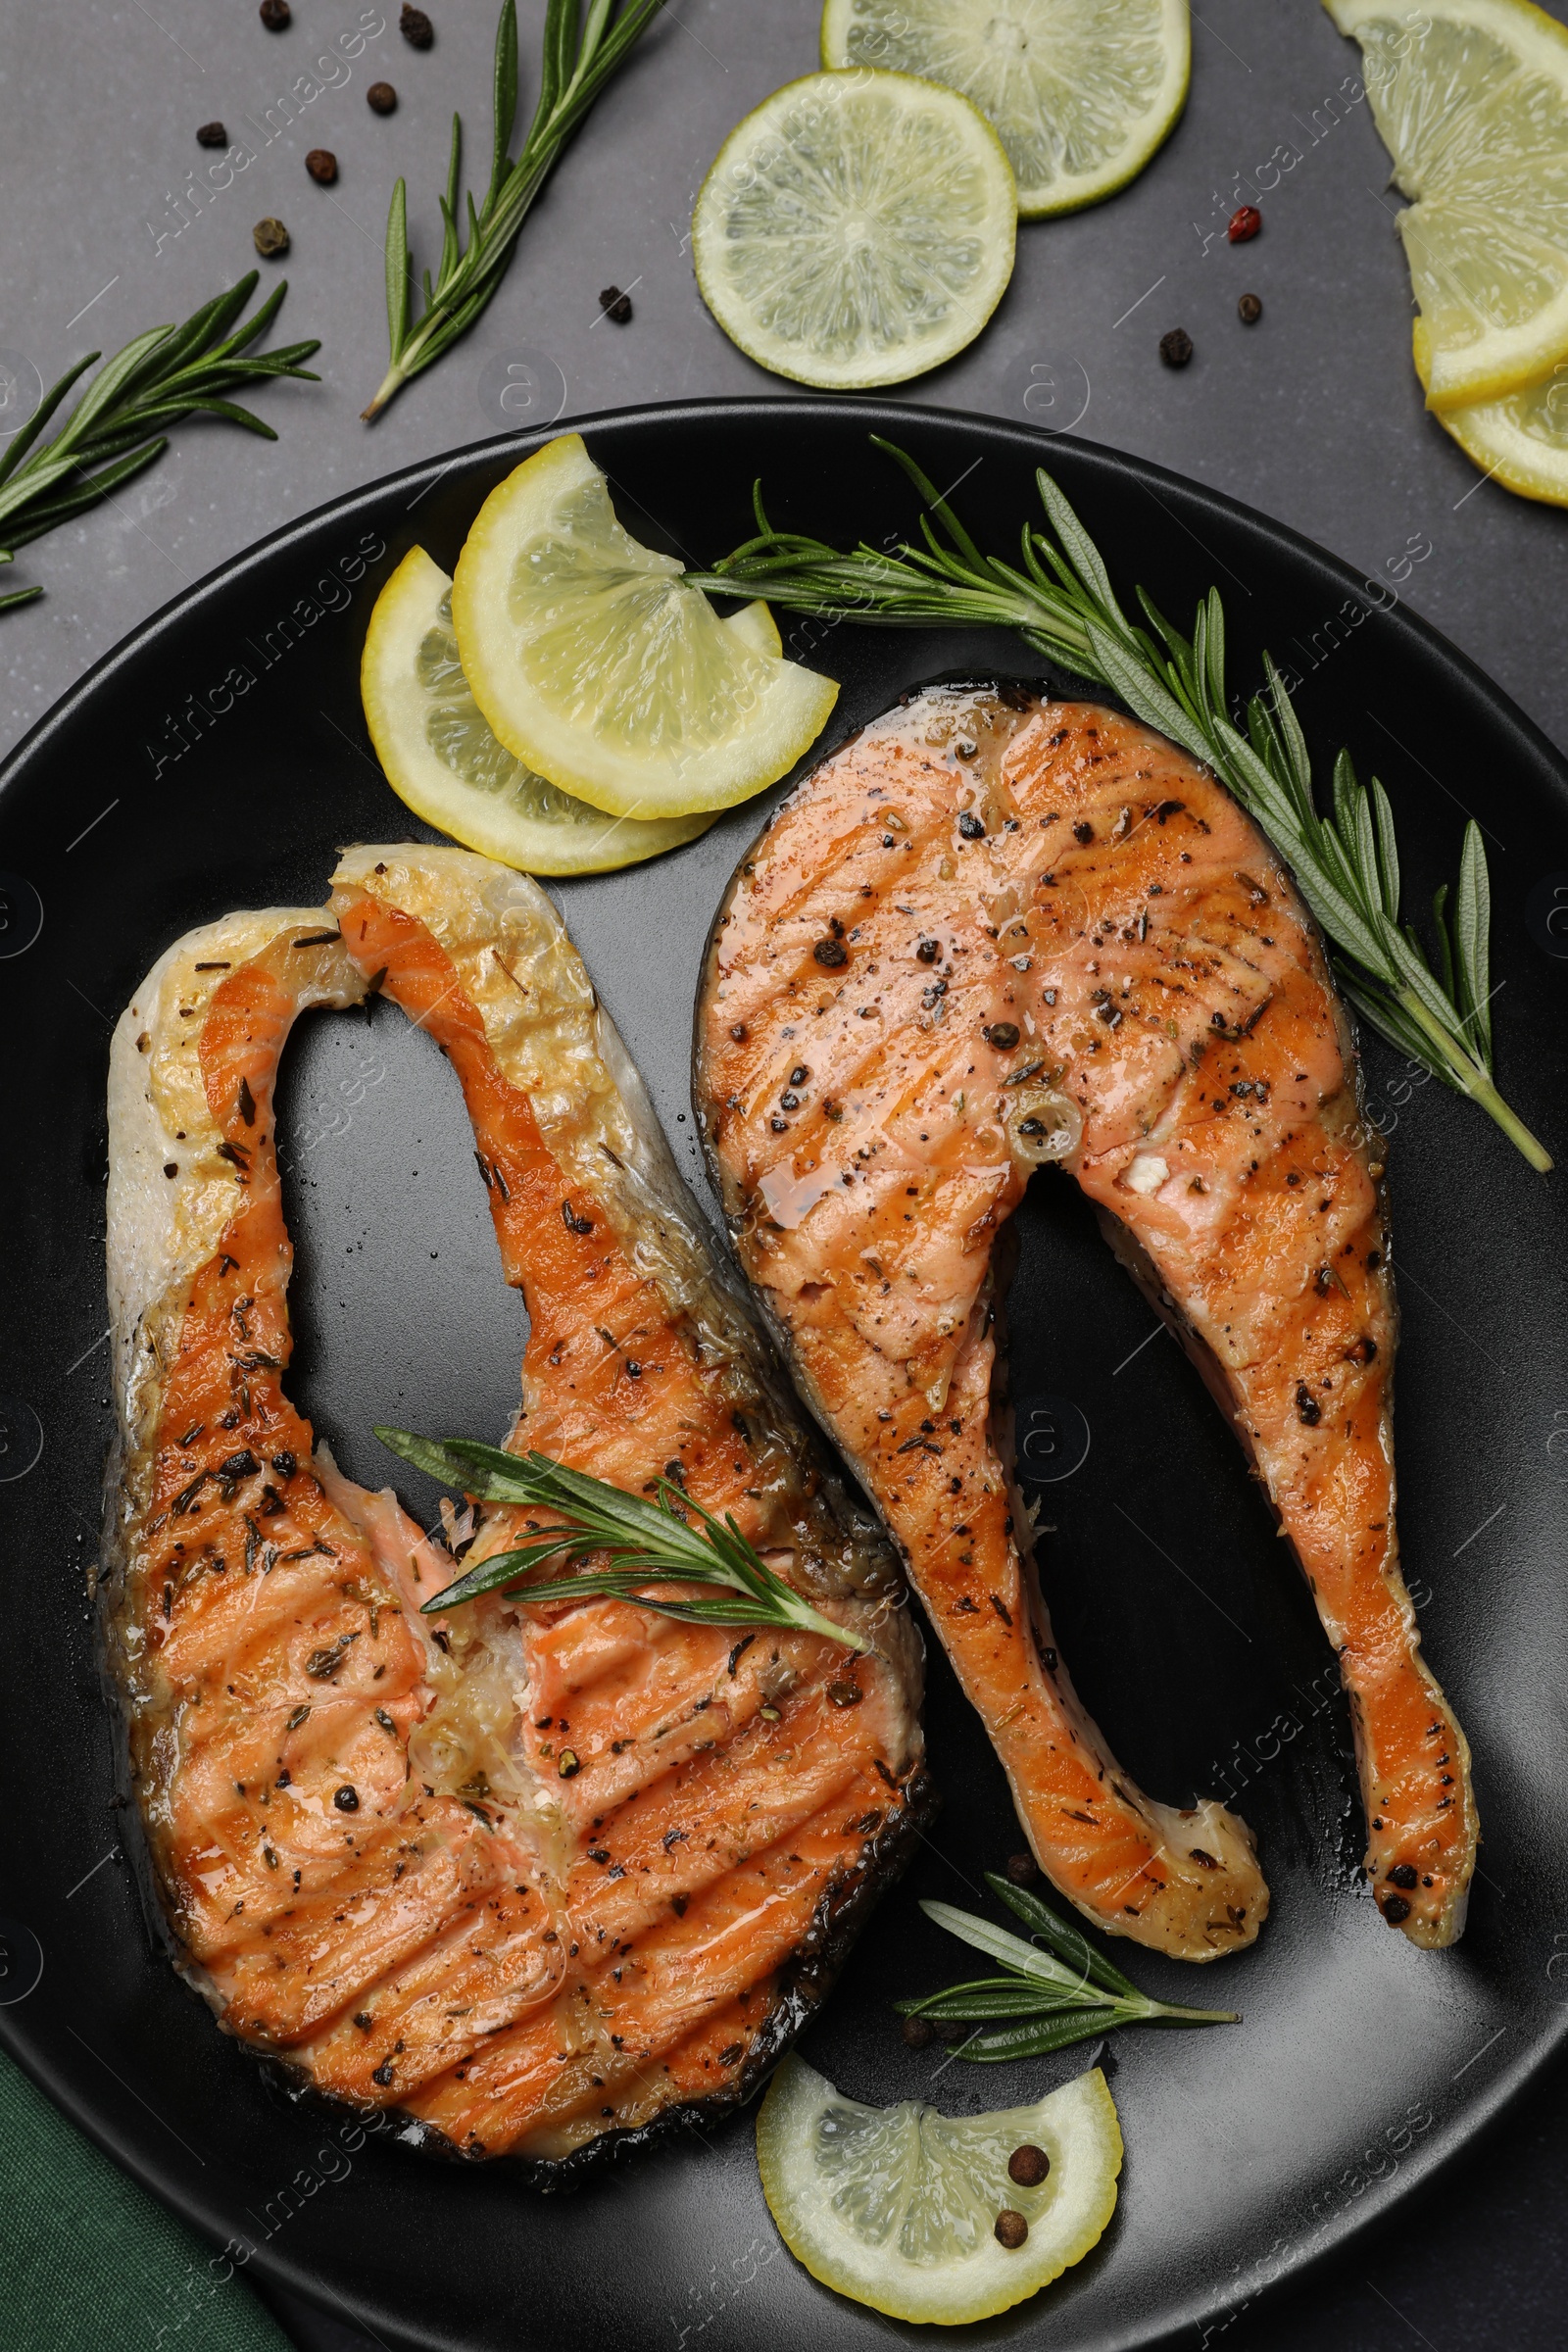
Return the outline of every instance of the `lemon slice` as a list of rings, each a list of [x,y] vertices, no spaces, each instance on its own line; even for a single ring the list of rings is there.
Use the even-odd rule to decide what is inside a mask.
[[[907,74],[877,72],[808,76],[779,89],[731,132],[702,186],[693,215],[693,254],[699,288],[718,322],[742,351],[774,372],[822,389],[864,389],[904,381],[949,360],[978,336],[1007,285],[1014,262],[1017,202],[1012,171],[996,133],[978,111],[954,90]]]
[[[708,816],[642,821],[615,818],[557,789],[501,746],[478,710],[462,668],[451,617],[451,579],[416,546],[388,580],[373,611],[362,661],[362,698],[371,739],[387,779],[407,807],[467,847],[523,871],[564,875],[610,870],[646,859],[699,836],[712,820]],[[730,625],[750,643],[777,636],[764,605],[736,615]]]
[[[460,554],[451,609],[463,666],[479,710],[505,750],[564,792],[615,816],[647,821],[707,814],[745,799],[787,772],[813,742],[837,700],[837,684],[778,656],[773,624],[723,622],[702,593],[684,582],[679,562],[638,545],[615,519],[606,479],[575,433],[554,439],[515,468],[486,500]]]
[[[1438,419],[1478,466],[1491,477],[1517,495],[1568,507],[1568,363],[1561,363],[1552,376],[1502,401],[1438,412]]]
[[[1324,0],[1337,25],[1362,44],[1365,83],[1379,129],[1395,160],[1394,185],[1413,202],[1397,219],[1421,314],[1414,326],[1416,364],[1435,411],[1499,400],[1541,378],[1568,352],[1568,32],[1526,0],[1427,0],[1417,13],[1389,0]]]
[[[821,59],[826,68],[890,68],[948,84],[972,101],[995,126],[1014,172],[1019,214],[1028,219],[1067,213],[1101,201],[1132,181],[1167,138],[1185,104],[1191,69],[1188,0],[825,0],[821,29]]]
[[[1031,2106],[950,2120],[917,2101],[877,2109],[847,2098],[798,2057],[789,2056],[774,2077],[759,2114],[756,2138],[763,2188],[774,2221],[793,2253],[817,2279],[889,2317],[953,2326],[991,2317],[1033,2295],[1092,2250],[1113,2215],[1123,2145],[1114,2104],[1101,2070],[1094,2069]],[[1039,2187],[1020,2187],[1008,2177],[1008,2159],[1023,2144],[1044,2150],[1051,2171]],[[1021,2245],[1006,2247],[995,2235],[999,2214],[1020,2213],[1029,2227]]]

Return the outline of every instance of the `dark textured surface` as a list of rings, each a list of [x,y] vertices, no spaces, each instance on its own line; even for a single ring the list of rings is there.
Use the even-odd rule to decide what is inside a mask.
[[[279,445],[195,428],[117,504],[25,552],[11,578],[46,580],[50,597],[4,621],[0,740],[12,741],[145,612],[283,519],[395,466],[500,429],[509,357],[533,352],[531,383],[568,413],[682,395],[778,389],[727,345],[697,300],[684,244],[691,195],[726,129],[770,88],[813,64],[812,0],[680,0],[542,200],[507,287],[478,331],[369,432],[354,419],[382,367],[379,233],[391,177],[406,169],[426,241],[454,104],[483,146],[489,0],[436,10],[436,47],[417,57],[387,27],[281,137],[247,130],[259,160],[181,232],[166,199],[204,159],[194,126],[220,113],[236,134],[362,15],[350,0],[299,6],[289,35],[266,35],[247,2],[85,0],[52,11],[0,0],[7,264],[0,345],[50,379],[72,357],[184,312],[252,264],[250,221],[279,212],[294,233],[285,332],[324,334],[323,383],[264,396]],[[1149,173],[1109,207],[1022,232],[1014,285],[984,339],[910,399],[1078,429],[1233,492],[1330,547],[1440,624],[1561,744],[1568,744],[1568,679],[1559,657],[1564,517],[1487,486],[1422,408],[1408,360],[1408,295],[1382,152],[1362,105],[1329,128],[1329,102],[1357,61],[1311,0],[1204,0],[1188,116]],[[0,1305],[0,1390],[33,1399],[54,1472],[93,1457],[102,1425],[90,1347],[96,1129],[80,1107],[102,1083],[102,1023],[149,959],[148,929],[247,898],[261,861],[313,892],[327,869],[269,844],[255,806],[214,820],[229,773],[220,739],[150,893],[140,867],[151,770],[119,732],[94,741],[62,800],[55,852],[92,823],[62,873],[74,888],[104,990],[68,955],[42,1014],[0,964],[13,1028],[24,1002],[52,1077],[65,1072],[82,1126],[55,1134],[67,1226],[44,1226],[41,1190],[9,1197],[6,1254],[41,1262],[74,1304],[31,1315],[12,1288]],[[1478,1611],[1504,1622],[1519,1605],[1524,1562],[1556,1515],[1561,1301],[1550,1276],[1537,1304],[1514,1257],[1532,1242],[1539,1196],[1473,1180],[1501,1164],[1434,1088],[1400,1105],[1398,1065],[1385,1057],[1375,1076],[1417,1142],[1396,1166],[1408,1331],[1399,1426],[1431,1413],[1485,1497],[1451,1541],[1422,1540]],[[1548,2084],[1331,2271],[1233,2320],[1226,2344],[1297,2350],[1556,2346],[1568,2278],[1568,2125]],[[1423,797],[1454,828],[1456,797],[1489,824],[1503,959],[1535,881],[1568,861],[1508,821],[1511,765],[1406,730],[1375,662],[1353,648],[1312,680],[1314,722],[1384,767],[1405,809]],[[402,1364],[417,1361],[441,1409],[512,1393],[515,1310],[486,1270],[482,1206],[427,1192],[428,1242],[404,1227]],[[1171,1373],[1117,1426],[1166,1428],[1172,1409],[1203,1468],[1191,1522],[1167,1547],[1195,1573],[1247,1516],[1233,1457]],[[356,1287],[319,1285],[310,1401],[352,1420],[354,1352],[372,1292],[370,1250],[330,1243]],[[1546,1824],[1548,1871],[1500,1872],[1483,1764],[1489,1896],[1544,1971],[1568,1907]],[[1195,1777],[1268,1717],[1229,1715],[1212,1694],[1225,1660],[1163,1694],[1147,1738],[1188,1735]],[[352,759],[299,681],[285,765],[294,791],[341,794]],[[40,1554],[5,1545],[9,1591],[25,1600],[39,1560],[72,1583],[90,1549],[92,1506],[74,1486]],[[1561,1744],[1560,1704],[1529,1669],[1527,1692],[1497,1690],[1508,1761]],[[109,1846],[87,1815],[22,1879],[56,1902]],[[323,1045],[297,1081],[318,1080],[320,1123],[371,1115],[344,1044]],[[105,1748],[81,1643],[69,1648],[72,1740],[97,1759]],[[1213,2218],[1217,2277],[1236,2262],[1196,2127],[1182,2191]],[[597,966],[617,931],[611,884],[575,894],[571,918]],[[1211,547],[1186,546],[1182,595],[1218,576],[1239,624],[1262,583],[1214,569]],[[667,1116],[685,1100],[678,1042],[633,1036]],[[1505,1069],[1539,1108],[1548,1098],[1503,996]],[[124,1887],[108,1868],[62,1918],[117,1891],[92,1935],[125,1934]],[[1233,203],[1258,193],[1264,235],[1234,251],[1217,234]],[[1183,323],[1198,355],[1179,377],[1157,366],[1158,334]],[[343,175],[330,193],[306,178],[304,151],[321,143],[338,153]],[[633,323],[597,322],[598,288],[632,287]],[[643,2341],[669,2342],[710,2306],[654,2314]],[[1148,1626],[1149,1596],[1108,1554],[1130,1624]],[[352,823],[387,824],[385,797],[366,769]],[[397,116],[372,117],[363,90],[384,75],[400,88]],[[1048,1511],[1072,1543],[1074,1481],[1051,1491]],[[1073,1361],[1039,1382],[1090,1403]],[[1126,1318],[1131,1295],[1105,1275],[1093,1300]],[[1115,1379],[1114,1398],[1166,1350],[1160,1341]],[[1562,1035],[1562,965],[1539,1015]],[[1242,289],[1265,299],[1257,328],[1235,320]],[[1497,1494],[1504,1515],[1449,1563]],[[57,1659],[65,1614],[24,1659]],[[710,904],[725,867],[716,856],[692,894]],[[1259,2129],[1288,2143],[1299,2120],[1280,2110]],[[89,1970],[76,2023],[90,2033],[98,1980]],[[532,2261],[527,2204],[518,2209],[519,2269]],[[653,923],[682,919],[676,892],[656,900]],[[1334,601],[1293,630],[1309,649]],[[1303,1602],[1275,1598],[1309,1646]],[[335,1210],[310,1220],[324,1262]],[[405,1097],[394,1127],[411,1134],[420,1115]],[[1084,1607],[1105,1597],[1085,1560]],[[207,2032],[175,2005],[171,2033]],[[1407,1525],[1423,1506],[1405,1466]],[[539,7],[522,0],[525,55]],[[1182,536],[1163,522],[1151,561]],[[390,2277],[412,2257],[389,2241]]]

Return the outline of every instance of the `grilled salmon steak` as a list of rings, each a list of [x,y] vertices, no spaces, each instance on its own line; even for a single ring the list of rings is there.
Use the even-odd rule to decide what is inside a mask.
[[[735,1245],[807,1396],[876,1502],[1005,1769],[1040,1866],[1090,1920],[1178,1956],[1205,1960],[1251,1940],[1268,1903],[1248,1831],[1213,1802],[1186,1812],[1152,1802],[1119,1769],[1074,1695],[1040,1595],[1004,1411],[996,1408],[996,1242],[1035,1164],[1058,1158],[1096,1204],[1120,1253],[1184,1338],[1246,1444],[1307,1577],[1349,1695],[1368,1827],[1366,1865],[1384,1918],[1420,1945],[1446,1945],[1459,1935],[1478,1836],[1465,1740],[1424,1659],[1396,1551],[1391,1414],[1396,1327],[1379,1137],[1362,1116],[1354,1043],[1316,931],[1277,855],[1219,783],[1164,740],[1110,710],[1006,688],[918,695],[823,761],[780,808],[735,876],[713,934],[698,1008],[695,1099]]]
[[[115,1033],[111,1074],[110,1282],[121,1433],[111,1471],[102,1592],[108,1656],[128,1724],[130,1780],[172,1957],[232,2033],[333,2097],[401,2110],[434,2145],[532,2159],[546,2184],[580,2152],[743,2098],[823,1993],[868,1904],[899,1867],[927,1799],[918,1715],[921,1654],[886,1538],[829,1471],[670,1160],[646,1097],[547,898],[529,881],[464,852],[401,848],[349,854],[329,910],[236,915],[181,940],[155,967]],[[525,1288],[530,1323],[515,1442],[638,1492],[662,1475],[740,1523],[776,1570],[862,1642],[678,1624],[618,1598],[526,1608],[497,1593],[436,1619],[419,1610],[459,1573],[445,1544],[339,1473],[285,1394],[291,1251],[282,1214],[272,1098],[280,1053],[300,1011],[360,1002],[373,989],[397,1000],[449,1054],[464,1085],[507,1279]],[[446,1510],[466,1566],[507,1544],[516,1514]]]

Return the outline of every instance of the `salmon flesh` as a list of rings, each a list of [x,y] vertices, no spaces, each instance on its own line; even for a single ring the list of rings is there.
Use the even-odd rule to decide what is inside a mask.
[[[230,2032],[331,2097],[400,2111],[433,2146],[532,2160],[546,2185],[589,2152],[742,2100],[821,1998],[869,1903],[899,1869],[929,1800],[919,1722],[921,1651],[887,1541],[808,1433],[746,1298],[679,1180],[645,1093],[550,903],[531,881],[465,852],[405,846],[348,854],[329,909],[237,914],[190,935],[159,960],[115,1032],[111,1069],[110,1283],[120,1434],[110,1473],[101,1594],[108,1660],[127,1725],[130,1785],[172,1956]],[[447,1053],[463,1085],[507,1281],[525,1288],[530,1326],[513,1443],[641,1493],[662,1476],[740,1524],[775,1569],[864,1642],[862,1651],[808,1634],[683,1625],[619,1599],[525,1607],[497,1593],[435,1619],[419,1612],[460,1571],[396,1502],[343,1478],[287,1396],[291,1249],[283,1219],[273,1103],[279,1057],[297,1015],[376,993],[395,1000]],[[521,1513],[447,1507],[465,1568],[511,1544]]]
[[[1203,1961],[1250,1942],[1268,1905],[1250,1832],[1214,1801],[1178,1811],[1139,1792],[1076,1699],[1041,1597],[1004,1413],[997,1404],[997,1239],[1037,1163],[1058,1158],[1096,1205],[1118,1252],[1188,1345],[1244,1441],[1307,1577],[1349,1696],[1368,1829],[1365,1865],[1384,1918],[1419,1945],[1443,1946],[1459,1935],[1478,1836],[1465,1740],[1424,1658],[1396,1550],[1391,1409],[1396,1329],[1380,1137],[1363,1116],[1354,1041],[1317,932],[1278,856],[1217,780],[1163,739],[1103,707],[1044,701],[1023,688],[952,688],[913,696],[819,765],[780,808],[734,877],[713,934],[698,1007],[694,1098],[735,1245],[804,1393],[872,1496],[1004,1767],[1040,1866],[1091,1921],[1178,1956]]]

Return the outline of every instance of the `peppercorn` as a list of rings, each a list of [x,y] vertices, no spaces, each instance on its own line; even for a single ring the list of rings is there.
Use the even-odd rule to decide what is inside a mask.
[[[285,225],[274,217],[266,217],[253,227],[253,240],[257,253],[266,258],[279,258],[290,251],[290,235]]]
[[[393,85],[385,81],[376,81],[368,88],[367,101],[371,110],[379,116],[388,116],[395,111],[398,103],[397,93]]]
[[[946,2045],[953,2045],[966,2038],[973,2029],[967,2024],[959,2020],[943,2019],[932,2021],[932,2028],[935,2037]]]
[[[1190,335],[1183,329],[1178,327],[1166,333],[1159,341],[1159,356],[1165,365],[1173,368],[1186,368],[1194,355],[1194,346]]]
[[[1396,1886],[1406,1890],[1414,1888],[1417,1884],[1418,1874],[1412,1865],[1400,1863],[1391,1867],[1387,1875],[1390,1881]]]
[[[1008,2250],[1016,2250],[1024,2244],[1028,2234],[1028,2222],[1022,2214],[1012,2209],[1004,2209],[998,2216],[993,2231],[999,2243]]]
[[[1012,2152],[1007,2165],[1008,2176],[1016,2184],[1027,2187],[1038,2187],[1047,2178],[1051,2169],[1050,2158],[1042,2148],[1032,2143],[1023,2143]]]
[[[308,152],[305,160],[307,170],[314,180],[322,185],[330,185],[337,179],[338,168],[336,156],[327,150],[318,148]]]
[[[929,2046],[934,2037],[932,2025],[928,2019],[918,2016],[910,2016],[904,2019],[902,2026],[903,2039],[909,2048],[921,2049]]]
[[[628,323],[634,314],[629,296],[612,284],[601,290],[599,297],[602,313],[617,324]]]
[[[425,51],[432,46],[434,35],[430,18],[423,10],[405,4],[401,11],[399,28],[406,41],[416,50]]]
[[[1243,323],[1250,325],[1254,324],[1260,319],[1263,310],[1261,299],[1254,293],[1248,292],[1241,297],[1238,304],[1238,314]]]
[[[229,142],[225,125],[220,121],[213,121],[198,127],[196,135],[199,145],[208,148],[225,148]]]
[[[849,1708],[859,1704],[864,1694],[858,1683],[846,1677],[830,1683],[826,1689],[826,1695],[831,1703],[840,1708]]]
[[[1250,241],[1256,237],[1262,227],[1262,217],[1260,211],[1253,206],[1244,205],[1235,212],[1228,224],[1226,233],[1229,242],[1236,244]]]
[[[262,24],[269,31],[279,32],[287,28],[291,22],[292,12],[287,0],[261,0],[259,13]]]
[[[957,816],[957,828],[961,837],[967,840],[985,838],[985,827],[981,819],[971,811],[965,809]]]
[[[1032,1853],[1018,1853],[1008,1858],[1005,1867],[1005,1875],[1011,1884],[1022,1886],[1030,1886],[1039,1875]]]
[[[351,1785],[346,1784],[339,1787],[334,1792],[333,1800],[335,1808],[344,1812],[352,1812],[359,1809],[360,1800],[356,1788]]]
[[[820,965],[827,968],[839,968],[848,961],[848,953],[840,940],[829,938],[815,943],[812,951],[814,959]]]
[[[939,941],[924,936],[918,941],[915,952],[917,959],[924,964],[933,964],[938,960],[941,952]]]
[[[1384,1897],[1382,1904],[1383,1915],[1388,1923],[1395,1926],[1400,1925],[1410,1914],[1411,1905],[1403,1895],[1395,1894]]]
[[[997,1052],[1010,1052],[1019,1042],[1020,1032],[1016,1024],[1009,1022],[999,1022],[987,1026],[983,1032],[986,1042]]]

